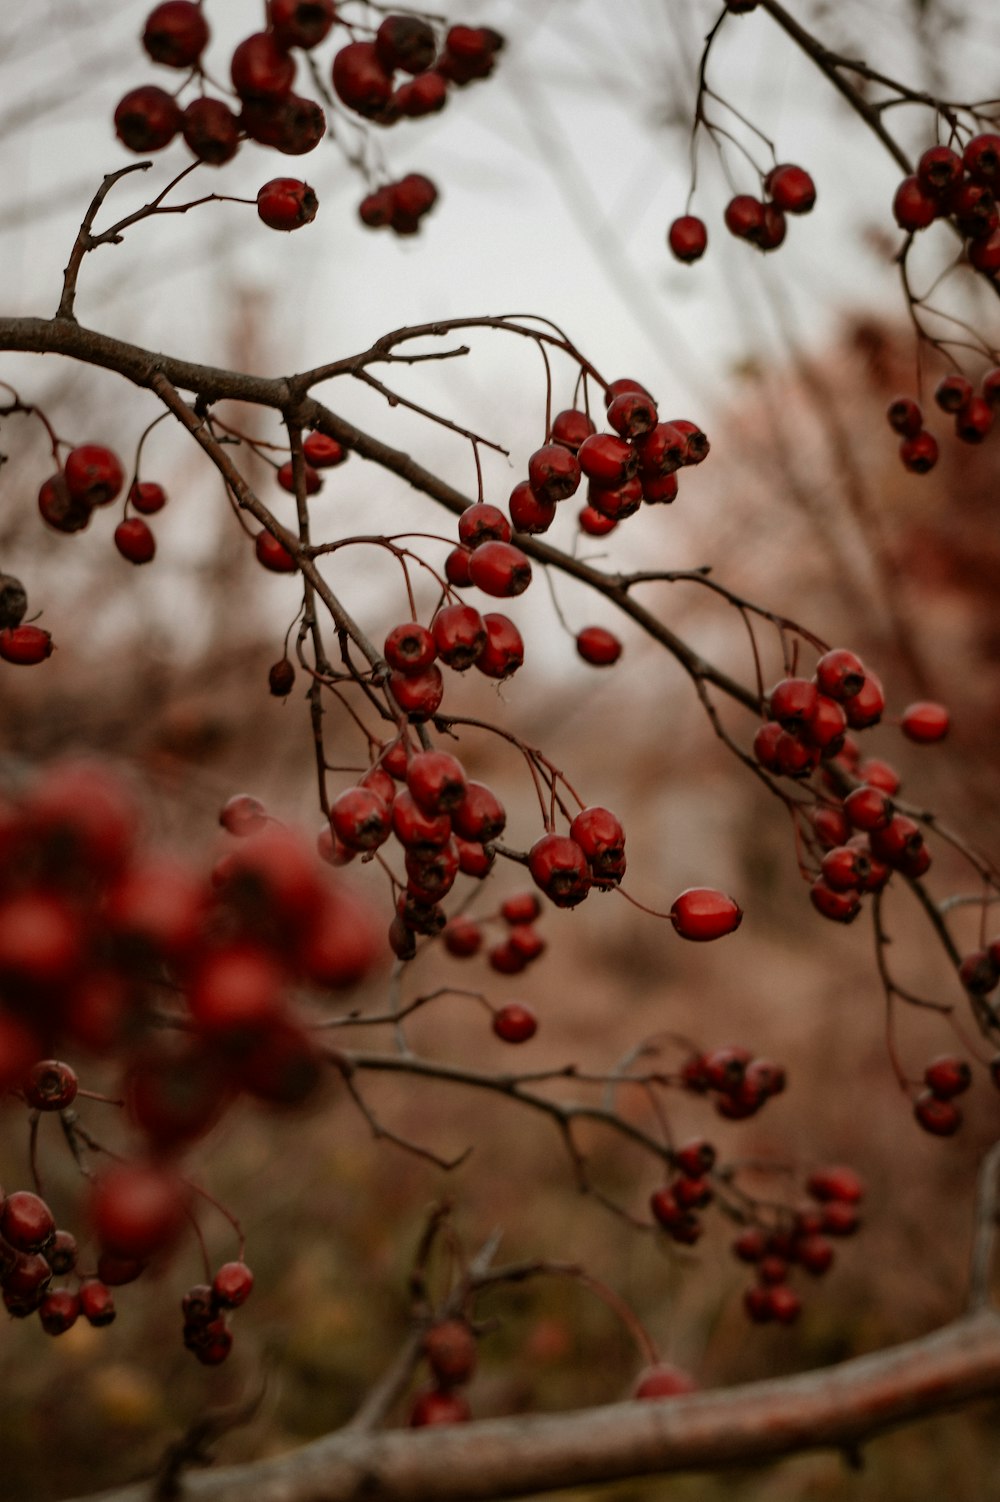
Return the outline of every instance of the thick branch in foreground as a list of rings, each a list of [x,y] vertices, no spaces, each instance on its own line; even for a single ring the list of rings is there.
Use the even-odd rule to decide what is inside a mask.
[[[852,1449],[883,1430],[1000,1393],[1000,1314],[982,1310],[924,1338],[808,1374],[674,1399],[638,1401],[563,1415],[526,1416],[423,1430],[367,1434],[342,1431],[285,1456],[189,1477],[183,1496],[193,1502],[397,1502],[465,1502],[530,1494],[649,1475],[708,1470],[772,1460],[810,1449]],[[90,1502],[149,1502],[148,1483],[102,1493]]]

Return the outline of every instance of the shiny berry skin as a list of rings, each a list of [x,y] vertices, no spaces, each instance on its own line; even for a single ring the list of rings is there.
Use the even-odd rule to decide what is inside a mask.
[[[888,828],[895,812],[891,799],[878,788],[865,786],[854,790],[844,801],[844,811],[852,827],[865,832],[879,831]]]
[[[960,441],[970,444],[977,444],[983,442],[993,427],[993,409],[987,401],[980,397],[975,396],[955,414],[955,432]]]
[[[232,56],[230,68],[233,85],[240,98],[248,101],[280,99],[290,93],[296,72],[295,58],[280,46],[272,32],[260,32],[249,36],[239,43]]]
[[[339,441],[319,431],[312,431],[303,438],[303,456],[316,469],[320,469],[338,466],[348,458],[348,450]]]
[[[764,225],[764,204],[750,195],[740,194],[731,199],[725,208],[724,219],[727,228],[734,236],[755,242],[761,235]]]
[[[688,436],[672,423],[659,422],[634,445],[639,453],[644,478],[648,476],[667,476],[684,464],[688,446]]]
[[[400,708],[405,712],[412,723],[421,723],[435,714],[440,705],[444,691],[442,675],[436,663],[432,664],[420,673],[392,673],[389,680],[389,689]]]
[[[245,1303],[253,1289],[254,1279],[252,1272],[242,1261],[233,1261],[222,1265],[213,1278],[212,1291],[215,1304],[225,1308],[236,1308]]]
[[[10,1246],[18,1251],[31,1254],[41,1252],[52,1240],[56,1228],[53,1216],[47,1204],[37,1195],[29,1191],[14,1191],[7,1195],[0,1206],[0,1233]]]
[[[337,18],[333,0],[268,0],[268,20],[280,48],[287,49],[293,47],[309,50],[324,40]]]
[[[446,751],[421,751],[410,758],[407,771],[407,787],[420,808],[431,816],[450,812],[465,800],[468,780],[458,759]]]
[[[451,811],[451,820],[456,833],[466,840],[486,843],[499,837],[506,825],[506,813],[501,802],[489,787],[477,781],[468,780],[463,800]]]
[[[91,507],[107,505],[118,496],[124,483],[124,472],[120,461],[112,451],[102,445],[86,444],[72,450],[66,460],[63,473],[70,494],[74,500],[82,501]]]
[[[45,1060],[33,1065],[23,1087],[26,1103],[34,1109],[43,1111],[62,1110],[69,1106],[77,1095],[78,1081],[76,1073],[69,1065],[56,1060]]]
[[[0,658],[9,663],[21,665],[36,665],[51,656],[53,645],[50,633],[39,627],[32,625],[21,625],[0,630]]]
[[[584,440],[578,452],[580,466],[584,474],[601,486],[612,489],[624,484],[635,472],[638,467],[638,456],[630,443],[616,435],[604,434],[595,434]]]
[[[602,537],[615,530],[618,525],[618,521],[601,513],[592,505],[588,504],[581,509],[578,515],[579,530],[589,536]]]
[[[918,824],[906,815],[895,814],[886,827],[871,831],[869,837],[873,854],[895,866],[904,864],[916,856],[924,844],[923,834]]]
[[[693,215],[683,215],[673,221],[668,231],[667,242],[670,249],[675,258],[685,263],[692,263],[701,258],[707,248],[708,239],[707,228],[701,219]]]
[[[966,146],[963,153],[963,166],[970,176],[979,182],[992,186],[1000,182],[1000,135],[989,132],[976,135]]]
[[[732,898],[717,890],[704,888],[685,889],[675,900],[670,911],[675,931],[680,937],[697,942],[711,941],[734,932],[742,921],[743,912]]]
[[[530,535],[540,535],[547,531],[553,523],[556,513],[556,501],[536,494],[529,481],[521,481],[513,488],[508,504],[508,509],[512,526],[515,531]]]
[[[530,561],[524,553],[511,543],[497,540],[485,542],[475,548],[469,560],[469,573],[473,584],[485,593],[498,598],[514,597],[524,592],[531,582],[532,573]]]
[[[764,189],[776,206],[786,213],[802,214],[810,211],[816,202],[816,189],[812,178],[806,170],[794,164],[781,164],[771,169],[765,178]]]
[[[137,566],[151,561],[155,555],[156,545],[154,535],[146,522],[141,517],[133,517],[125,520],[118,524],[113,535],[115,546],[121,555],[130,562]]]
[[[430,857],[440,848],[447,843],[452,833],[452,819],[445,813],[433,814],[425,812],[407,789],[397,794],[392,806],[391,817],[393,833],[404,847],[415,850],[421,857]]]
[[[384,645],[384,654],[387,662],[394,671],[406,674],[424,672],[435,660],[437,653],[435,641],[431,631],[418,622],[408,622],[395,626],[386,637]]]
[[[209,40],[209,30],[201,7],[190,0],[165,0],[148,15],[142,39],[146,51],[153,60],[170,67],[189,68],[197,62]]]
[[[921,431],[923,424],[923,413],[921,407],[913,398],[900,396],[893,399],[886,411],[886,417],[890,427],[897,433],[906,438],[913,438]]]
[[[392,94],[392,79],[380,60],[375,42],[350,42],[340,49],[334,57],[332,68],[332,80],[334,91],[344,104],[366,118],[372,118],[380,114],[388,104]]]
[[[234,837],[243,838],[263,828],[267,822],[267,813],[264,804],[252,795],[238,794],[230,798],[223,806],[219,814],[219,825]]]
[[[953,219],[964,236],[974,239],[987,239],[998,227],[998,212],[992,190],[981,183],[966,178],[949,197],[948,206]]]
[[[572,907],[584,900],[591,886],[591,876],[586,856],[579,844],[571,838],[552,833],[543,836],[530,848],[528,866],[532,877],[541,890],[559,907]]]
[[[985,239],[968,241],[966,247],[966,252],[970,265],[992,277],[1000,271],[1000,231],[996,230]]]
[[[70,1329],[80,1314],[80,1302],[78,1296],[69,1289],[58,1289],[47,1292],[43,1297],[38,1309],[39,1319],[43,1329],[47,1334],[56,1336]]]
[[[644,498],[644,486],[639,477],[634,476],[615,489],[599,486],[591,481],[588,486],[588,504],[600,516],[612,521],[618,521],[638,512]]]
[[[269,228],[284,232],[290,232],[309,223],[315,218],[318,208],[318,200],[312,188],[302,181],[290,178],[276,178],[264,184],[257,193],[257,211],[260,218]]]
[[[632,1395],[634,1399],[654,1399],[680,1396],[699,1390],[699,1384],[690,1375],[679,1368],[667,1363],[658,1363],[642,1372],[636,1382]]]
[[[512,533],[509,521],[500,509],[488,503],[478,502],[465,510],[458,519],[458,535],[461,542],[470,549],[477,549],[487,542],[494,541],[510,543]]]
[[[473,607],[461,604],[443,606],[435,615],[431,623],[431,631],[435,647],[440,660],[456,671],[465,671],[475,663],[486,645],[487,635],[482,616]]]
[[[482,945],[483,937],[482,931],[477,923],[463,915],[449,919],[443,932],[443,942],[449,953],[456,957],[463,958],[470,957],[478,953]]]
[[[853,1205],[859,1203],[865,1194],[865,1186],[859,1175],[850,1167],[837,1165],[815,1170],[808,1178],[806,1187],[809,1194],[822,1203],[836,1201]]]
[[[583,629],[576,637],[576,646],[578,654],[585,662],[595,666],[609,666],[618,661],[622,652],[622,644],[614,634],[602,627],[592,626]]]
[[[538,1024],[534,1013],[527,1007],[519,1003],[509,1003],[499,1008],[493,1015],[492,1029],[496,1036],[506,1042],[515,1044],[527,1041],[536,1033]]]
[[[917,177],[913,175],[905,178],[897,187],[892,206],[893,215],[898,226],[906,232],[912,233],[928,227],[938,215],[939,209],[938,199],[927,192]]]
[[[763,205],[762,226],[753,241],[762,252],[775,249],[783,243],[787,230],[787,222],[783,211],[775,204],[768,202]]]
[[[971,1086],[972,1074],[969,1064],[964,1060],[955,1056],[943,1055],[935,1059],[928,1064],[924,1072],[924,1082],[934,1095],[942,1099],[948,1100],[963,1093]]]
[[[847,728],[847,717],[842,705],[824,695],[819,694],[815,710],[800,732],[810,745],[820,750],[825,758],[836,755],[843,745]]]
[[[392,812],[387,803],[375,792],[365,787],[355,787],[340,794],[330,807],[330,823],[338,838],[350,849],[365,851],[376,849],[387,840],[392,830]]]
[[[946,412],[955,414],[970,401],[973,395],[972,383],[965,377],[955,372],[942,378],[935,389],[934,398],[937,405]]]
[[[474,664],[478,671],[491,678],[502,680],[510,676],[522,665],[524,658],[524,644],[517,627],[505,616],[499,613],[485,613],[482,618],[486,633],[486,644]]]
[[[921,744],[927,744],[939,741],[947,735],[950,723],[950,719],[947,709],[940,704],[929,702],[917,702],[909,706],[904,710],[901,720],[901,729],[908,739]]]
[[[810,888],[810,899],[815,909],[823,916],[833,921],[847,924],[853,921],[860,911],[860,901],[855,892],[846,890],[837,890],[821,878],[813,882]]]
[[[225,103],[207,96],[202,96],[191,101],[184,110],[181,129],[185,142],[196,157],[208,165],[219,166],[232,159],[240,145],[240,128],[238,120]]]
[[[900,445],[899,451],[904,467],[912,473],[921,474],[927,473],[936,465],[939,452],[937,441],[931,433],[926,430],[922,430],[914,436],[905,438]]]
[[[296,572],[298,566],[294,558],[272,534],[266,531],[260,531],[255,538],[255,550],[258,561],[269,571],[280,573]]]
[[[280,466],[277,472],[277,479],[280,486],[289,493],[294,495],[296,491],[293,462],[289,460]],[[303,473],[304,489],[307,496],[315,494],[321,490],[323,482],[318,472],[308,464],[303,464]]]
[[[833,649],[820,658],[816,666],[816,682],[821,693],[827,697],[842,703],[857,695],[865,685],[866,671],[858,656],[846,649]]]
[[[914,1115],[920,1126],[931,1135],[940,1136],[952,1136],[959,1130],[963,1119],[961,1110],[948,1099],[943,1098],[935,1092],[928,1090],[921,1093],[914,1103]]]
[[[848,892],[863,889],[871,869],[871,860],[867,851],[849,846],[841,846],[828,851],[821,863],[822,876],[825,884],[838,892]]]
[[[651,398],[643,392],[622,392],[610,402],[607,411],[608,424],[625,440],[634,440],[651,431],[658,421],[657,409]]]
[[[916,175],[923,190],[930,195],[944,195],[960,181],[963,175],[963,166],[961,157],[948,146],[938,145],[924,151],[918,161]]]
[[[80,1285],[78,1293],[81,1314],[93,1326],[100,1327],[112,1323],[116,1316],[113,1296],[109,1288],[97,1278],[84,1279]]]
[[[796,731],[808,722],[817,709],[818,693],[816,686],[808,680],[799,678],[789,678],[781,681],[772,689],[768,699],[772,718],[780,723],[785,730]]]
[[[72,1234],[65,1230],[57,1229],[51,1241],[44,1250],[44,1257],[55,1276],[65,1276],[76,1268],[78,1252],[77,1243]]]
[[[166,494],[160,485],[154,482],[136,482],[131,486],[128,497],[130,505],[136,510],[145,515],[154,514],[163,509],[167,502]]]
[[[577,409],[565,409],[556,415],[552,424],[551,437],[553,442],[563,445],[575,453],[587,438],[597,433],[594,423],[586,413]]]
[[[570,496],[578,489],[581,478],[581,469],[578,459],[566,446],[552,442],[535,451],[530,457],[528,463],[528,481],[534,492],[545,501],[557,502]]]
[[[857,775],[868,785],[876,788],[890,796],[898,792],[901,785],[901,778],[895,768],[888,763],[876,758],[871,758],[859,764],[856,770]]]
[[[61,470],[44,481],[38,492],[38,507],[43,520],[53,529],[68,534],[83,530],[88,526],[92,515],[92,508],[86,500],[74,498],[70,493],[63,474]]]
[[[881,683],[874,673],[868,671],[861,689],[844,703],[848,725],[853,729],[868,728],[878,723],[885,709],[885,697]]]
[[[119,139],[130,150],[138,154],[155,152],[168,146],[181,128],[182,112],[174,99],[158,86],[148,85],[132,90],[121,99],[114,113],[115,128]]]
[[[582,850],[595,878],[619,881],[624,871],[625,859],[625,834],[618,817],[604,807],[594,805],[584,809],[574,817],[570,827],[570,837]]]

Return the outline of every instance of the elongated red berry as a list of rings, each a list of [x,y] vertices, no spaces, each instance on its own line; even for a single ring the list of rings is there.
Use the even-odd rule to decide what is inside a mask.
[[[742,921],[743,912],[732,898],[717,890],[705,888],[690,888],[681,893],[672,904],[670,912],[676,933],[687,940],[710,941],[734,932]]]

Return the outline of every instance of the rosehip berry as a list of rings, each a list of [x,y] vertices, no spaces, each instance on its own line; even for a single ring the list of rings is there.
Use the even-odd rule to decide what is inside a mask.
[[[519,1043],[529,1040],[537,1031],[537,1019],[532,1010],[520,1003],[508,1003],[500,1008],[494,1013],[492,1025],[495,1035],[507,1043]]]
[[[190,0],[165,0],[148,15],[142,39],[146,51],[153,60],[170,67],[187,68],[197,63],[209,39],[209,30],[201,7]]]
[[[673,255],[679,260],[686,263],[692,263],[701,258],[707,247],[708,239],[707,228],[701,219],[693,215],[683,215],[673,221],[669,228],[667,238],[669,247]]]
[[[124,472],[120,461],[112,451],[102,445],[86,444],[72,450],[66,460],[63,473],[70,494],[74,500],[81,501],[92,508],[108,504],[118,496],[124,483]]]
[[[905,177],[897,187],[892,206],[893,215],[898,226],[909,234],[928,227],[939,214],[939,202],[934,195],[927,192],[916,175]]]
[[[764,180],[764,189],[776,206],[786,213],[802,214],[810,211],[816,202],[816,189],[812,178],[806,170],[794,164],[781,164],[771,169]]]
[[[333,59],[332,80],[334,91],[344,104],[366,118],[372,118],[382,112],[388,104],[392,94],[392,78],[382,65],[375,42],[350,42],[339,50]]]
[[[684,891],[673,902],[670,913],[676,933],[683,938],[695,941],[710,941],[734,932],[742,921],[743,912],[732,898],[717,890],[704,888],[692,888]]]
[[[586,855],[575,839],[551,833],[541,837],[530,849],[528,865],[532,877],[541,890],[559,907],[572,907],[584,900],[591,886],[591,877]]]
[[[920,1126],[929,1133],[936,1136],[952,1136],[959,1130],[963,1119],[961,1110],[949,1099],[943,1098],[935,1092],[928,1090],[920,1094],[914,1103],[914,1114]]]
[[[638,469],[639,457],[632,445],[616,435],[604,434],[593,434],[584,440],[578,452],[580,466],[584,474],[601,486],[612,489],[624,484]]]
[[[128,92],[120,101],[115,111],[114,122],[117,136],[129,150],[142,155],[163,149],[170,143],[181,128],[182,120],[181,110],[172,96],[156,86],[147,85]]]
[[[416,621],[398,624],[387,635],[384,645],[384,655],[390,667],[395,671],[406,674],[424,672],[435,660],[437,653],[435,640],[430,630]]]
[[[457,604],[444,607],[437,612],[431,624],[433,641],[440,659],[456,671],[464,671],[471,667],[481,654],[486,644],[487,636],[482,616],[471,606]]]
[[[939,451],[937,441],[931,433],[922,429],[915,436],[905,438],[899,448],[900,457],[906,469],[912,473],[924,474],[930,471],[936,464]]]
[[[130,489],[128,499],[134,509],[145,515],[158,513],[166,504],[167,496],[163,489],[159,484],[152,482],[135,482]]]
[[[260,32],[249,36],[239,43],[232,56],[230,68],[233,85],[241,99],[251,101],[280,99],[291,92],[296,70],[295,58],[279,43],[273,32]]]
[[[621,657],[622,645],[619,639],[611,632],[600,626],[591,626],[580,631],[576,638],[576,646],[578,654],[585,662],[597,666],[613,665]]]
[[[69,1106],[76,1097],[78,1089],[77,1075],[70,1065],[54,1060],[45,1060],[33,1065],[24,1086],[25,1101],[34,1109],[45,1111],[62,1110]]]
[[[116,548],[123,557],[135,565],[140,565],[151,561],[155,554],[156,547],[155,538],[147,523],[140,517],[133,517],[125,520],[118,524],[113,535]]]
[[[257,209],[260,219],[269,227],[279,231],[290,232],[309,223],[315,218],[318,208],[318,200],[312,188],[302,181],[290,178],[276,178],[264,184],[257,193]]]
[[[586,413],[577,409],[567,409],[557,414],[553,421],[551,433],[552,441],[562,445],[576,453],[585,440],[596,433],[596,426]]]
[[[499,680],[509,677],[522,665],[524,658],[524,644],[517,627],[505,616],[499,613],[487,613],[482,617],[487,639],[483,650],[473,665],[486,676]],[[0,655],[2,655],[2,633],[0,633]]]
[[[51,1241],[56,1229],[54,1217],[45,1201],[31,1191],[14,1191],[6,1196],[0,1205],[0,1233],[9,1245],[17,1251],[32,1254],[42,1252]]]

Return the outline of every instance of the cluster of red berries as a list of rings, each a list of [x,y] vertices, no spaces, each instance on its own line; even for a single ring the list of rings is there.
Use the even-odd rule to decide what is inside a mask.
[[[17,665],[34,665],[47,659],[52,654],[53,646],[50,632],[33,624],[23,624],[28,606],[27,593],[21,581],[14,576],[0,573],[0,659]]]
[[[734,1240],[732,1249],[737,1258],[756,1267],[758,1282],[744,1291],[744,1310],[753,1322],[792,1324],[801,1312],[801,1297],[787,1282],[795,1266],[818,1278],[827,1272],[834,1261],[834,1248],[827,1238],[853,1235],[860,1225],[858,1205],[864,1194],[864,1186],[855,1172],[847,1167],[830,1167],[811,1173],[806,1187],[815,1204],[808,1204],[792,1213],[790,1225],[770,1230],[762,1226],[748,1226]]]
[[[370,228],[388,227],[397,235],[408,236],[418,232],[423,218],[437,202],[438,190],[430,179],[420,173],[410,173],[398,181],[386,183],[365,196],[358,207],[358,214],[362,223]]]
[[[53,1336],[64,1333],[82,1316],[94,1327],[112,1323],[116,1311],[109,1285],[99,1276],[84,1276],[77,1273],[78,1249],[76,1239],[69,1231],[57,1228],[50,1208],[40,1196],[24,1189],[5,1194],[0,1189],[0,1288],[7,1313],[21,1319],[37,1313],[43,1329]],[[52,1279],[75,1276],[75,1286],[52,1287]]]
[[[512,895],[503,901],[498,915],[505,928],[504,937],[488,949],[487,958],[491,968],[501,974],[517,974],[524,970],[544,952],[546,944],[534,925],[541,912],[540,900],[534,892],[525,891]],[[474,919],[462,913],[448,921],[443,931],[443,942],[449,953],[458,958],[471,958],[480,952],[483,942],[483,928],[489,919]]]
[[[724,220],[726,227],[733,236],[747,241],[762,251],[772,251],[782,244],[787,234],[787,214],[805,214],[813,208],[816,200],[816,187],[809,173],[795,163],[777,164],[763,179],[763,195],[760,199],[748,194],[736,194],[725,207]],[[668,231],[668,245],[675,258],[685,263],[694,263],[704,254],[708,243],[707,227],[699,216],[687,214],[674,220]]]
[[[949,219],[965,239],[968,261],[978,270],[992,276],[1000,270],[1000,217],[994,192],[1000,182],[1000,134],[983,133],[971,138],[961,154],[945,144],[931,147],[920,156],[915,175],[904,178],[897,188],[893,202],[893,214],[899,227],[909,233],[919,232],[939,219]]]
[[[295,92],[296,51],[310,51],[324,41],[339,20],[333,0],[268,0],[266,29],[243,38],[232,54],[229,73],[240,105],[238,114],[225,101],[201,92],[182,109],[175,95],[153,84],[132,89],[119,101],[114,118],[117,136],[128,149],[143,155],[165,148],[180,134],[197,160],[218,167],[232,159],[244,138],[287,155],[304,155],[320,144],[328,125],[322,105]],[[379,126],[432,114],[445,106],[449,85],[462,86],[490,74],[504,39],[492,29],[455,25],[440,37],[431,21],[415,14],[386,15],[370,41],[350,40],[334,54],[330,79],[339,102]],[[153,62],[185,71],[204,89],[202,56],[211,36],[202,5],[194,0],[165,0],[148,15],[141,41]],[[364,223],[390,223],[397,234],[413,233],[437,194],[427,179],[414,174],[369,196],[364,204],[380,203]],[[313,220],[318,204],[312,188],[296,179],[278,178],[264,185],[257,197],[258,214],[269,227],[289,231]]]
[[[967,1091],[972,1082],[972,1071],[967,1061],[952,1055],[942,1055],[932,1060],[926,1067],[923,1077],[924,1088],[914,1100],[914,1116],[923,1129],[935,1136],[950,1136],[957,1132],[963,1121],[961,1109],[954,1099]],[[960,968],[960,975],[965,985],[973,994],[982,995],[1000,982],[1000,969],[991,951],[995,949],[1000,957],[1000,941],[986,950],[968,957]],[[991,1062],[991,1078],[1000,1087],[1000,1055]],[[992,969],[992,985],[985,984]],[[984,967],[982,955],[987,959]]]
[[[848,729],[860,731],[878,724],[886,703],[881,683],[853,652],[838,647],[820,657],[813,678],[784,678],[770,692],[767,703],[769,717],[756,732],[752,749],[760,765],[773,774],[800,779],[808,778],[822,762],[828,795],[812,814],[811,829],[823,854],[809,893],[814,906],[824,917],[847,923],[857,916],[863,894],[880,891],[896,870],[909,877],[923,876],[932,861],[918,823],[895,810],[891,795],[899,790],[899,776],[885,762],[875,761],[861,766],[858,744],[848,736]],[[908,707],[900,720],[903,733],[916,743],[929,744],[941,740],[949,729],[949,715],[942,705],[921,701]],[[861,783],[843,796],[844,778]]]
[[[765,1058],[757,1058],[746,1048],[735,1045],[726,1045],[704,1053],[696,1053],[685,1062],[680,1073],[680,1081],[685,1088],[695,1093],[713,1095],[716,1112],[728,1120],[744,1120],[756,1114],[770,1098],[784,1091],[787,1082],[783,1066]]]
[[[466,1319],[453,1318],[439,1321],[426,1330],[421,1351],[431,1371],[432,1384],[419,1391],[412,1401],[408,1421],[411,1427],[423,1427],[465,1422],[471,1419],[471,1410],[463,1394],[456,1390],[466,1385],[474,1374],[477,1357],[476,1336]]]
[[[989,370],[982,378],[978,393],[969,379],[959,372],[943,377],[935,389],[934,398],[939,409],[953,417],[955,437],[966,444],[982,443],[992,429],[995,409],[1000,403],[1000,366]],[[919,403],[909,396],[898,396],[890,403],[886,414],[889,425],[901,438],[899,453],[905,469],[917,474],[928,473],[938,461],[939,449],[936,438],[924,425],[924,413]]]
[[[43,482],[38,495],[38,508],[43,519],[52,529],[65,533],[82,532],[89,524],[96,509],[110,504],[118,497],[125,483],[124,469],[116,454],[104,445],[84,444],[71,450],[61,468]],[[136,482],[129,489],[126,505],[144,515],[126,517],[115,529],[114,542],[119,553],[133,564],[147,563],[155,556],[156,545],[154,534],[143,516],[159,512],[168,501],[163,488],[155,482]]]
[[[319,431],[313,431],[304,436],[302,446],[305,493],[308,497],[319,492],[323,485],[322,470],[337,467],[344,463],[349,455],[349,450],[337,440]],[[290,458],[277,469],[277,479],[280,486],[290,494],[295,494],[295,485],[293,464]]]
[[[203,1365],[220,1365],[228,1356],[232,1347],[232,1335],[227,1322],[227,1313],[245,1303],[252,1291],[254,1280],[251,1269],[241,1260],[223,1264],[215,1274],[211,1283],[195,1285],[184,1294],[181,1303],[183,1318],[183,1343]]]

